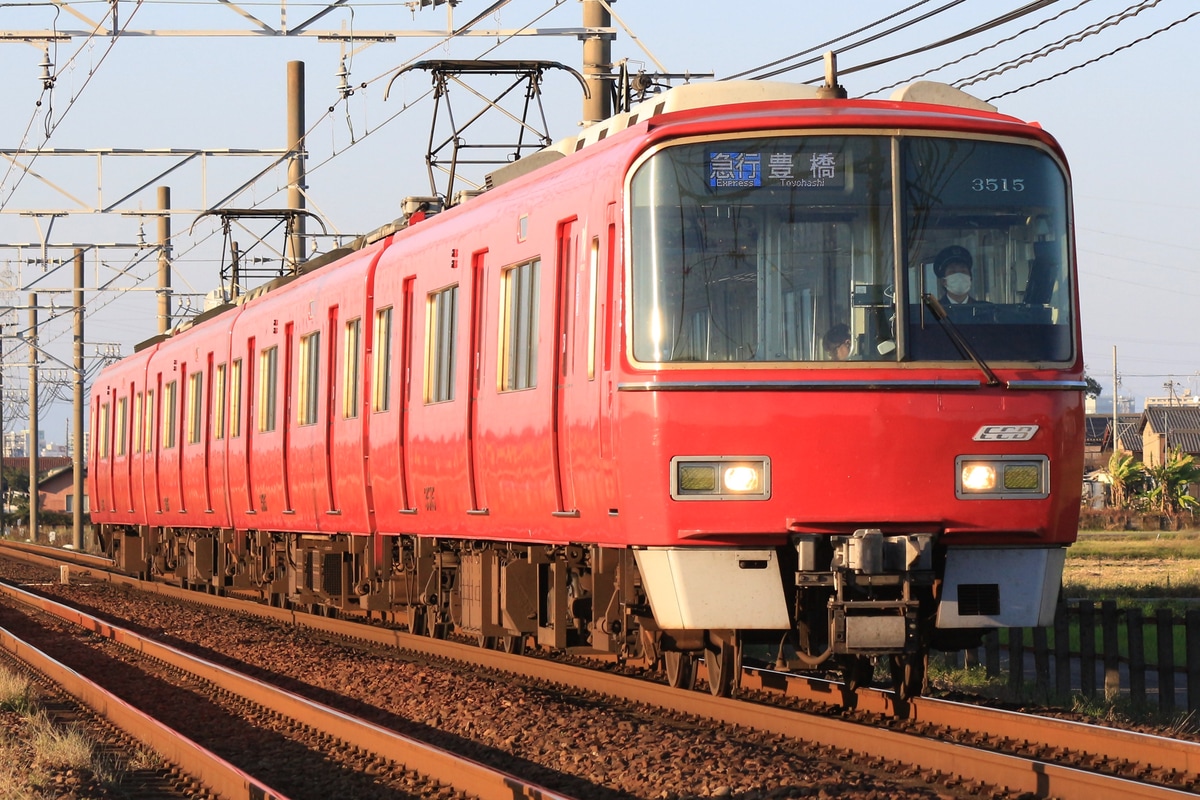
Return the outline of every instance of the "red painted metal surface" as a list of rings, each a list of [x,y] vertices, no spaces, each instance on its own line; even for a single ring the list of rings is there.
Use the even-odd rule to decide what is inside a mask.
[[[861,526],[946,532],[947,543],[1062,544],[1074,539],[1082,454],[1082,397],[1079,392],[960,387],[984,379],[974,364],[867,364],[833,373],[816,363],[746,367],[633,364],[627,352],[623,176],[646,147],[681,136],[761,129],[939,129],[986,135],[1018,136],[1058,150],[1042,130],[1002,115],[929,106],[863,101],[803,102],[687,111],[646,120],[557,162],[420,223],[202,323],[104,371],[93,385],[93,419],[101,404],[150,386],[158,397],[176,380],[176,447],[162,447],[163,425],[155,423],[155,450],[104,463],[93,457],[89,477],[95,522],[355,534],[406,533],[514,541],[583,542],[613,545],[784,544],[791,532],[850,532]],[[963,503],[954,498],[954,453],[1005,453],[998,444],[970,441],[980,424],[1037,424],[1029,450],[1049,457],[1056,480],[1046,500]],[[670,458],[678,453],[769,454],[775,478],[770,501],[754,503],[668,503],[665,498]],[[540,346],[534,387],[504,392],[496,386],[501,275],[505,269],[538,260]],[[361,319],[359,418],[344,417],[343,352],[324,352],[317,422],[297,424],[300,337],[318,330],[332,342],[353,318]],[[241,362],[241,434],[213,442],[211,405],[201,421],[207,442],[188,442],[188,375]],[[453,400],[426,402],[428,298],[452,286],[459,292]],[[372,322],[379,310],[392,309],[387,409],[372,408]],[[258,378],[268,349],[276,348],[279,369],[274,429],[267,430]],[[1004,380],[1081,380],[1082,354],[1064,368],[997,369]],[[863,391],[845,384],[883,380],[921,382],[920,388]],[[720,391],[645,391],[690,381],[745,387]]]

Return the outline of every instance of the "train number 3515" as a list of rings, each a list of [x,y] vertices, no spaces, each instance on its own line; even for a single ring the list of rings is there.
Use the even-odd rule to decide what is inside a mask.
[[[976,192],[1023,192],[1025,188],[1025,178],[986,178],[978,177],[971,180],[971,189]]]

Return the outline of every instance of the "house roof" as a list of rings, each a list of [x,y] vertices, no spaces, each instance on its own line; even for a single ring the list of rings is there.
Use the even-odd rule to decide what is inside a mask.
[[[1200,407],[1190,406],[1148,406],[1143,413],[1142,429],[1149,428],[1152,433],[1165,436],[1167,449],[1179,448],[1188,454],[1200,454]]]
[[[1085,416],[1085,446],[1096,447],[1101,450],[1111,449],[1112,431],[1112,415],[1091,415]],[[1120,443],[1122,451],[1138,453],[1142,451],[1142,413],[1123,413],[1117,415],[1120,433]]]
[[[66,465],[50,470],[39,478],[38,485],[40,487],[52,481],[65,474],[73,476],[73,464]],[[87,473],[86,463],[83,468],[83,474],[86,478]]]
[[[72,457],[57,457],[39,456],[37,460],[37,468],[40,474],[70,466],[74,463]],[[13,469],[28,472],[29,457],[4,457],[2,461],[3,467],[7,469]]]

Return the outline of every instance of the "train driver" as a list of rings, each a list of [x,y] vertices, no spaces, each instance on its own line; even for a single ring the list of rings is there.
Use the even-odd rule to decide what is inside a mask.
[[[971,296],[973,259],[969,251],[964,247],[957,245],[951,245],[940,251],[934,260],[934,271],[941,284],[942,290],[938,300],[943,306],[976,304],[982,302]]]

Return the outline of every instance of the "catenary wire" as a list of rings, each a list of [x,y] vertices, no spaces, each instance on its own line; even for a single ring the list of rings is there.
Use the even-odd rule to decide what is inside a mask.
[[[949,67],[961,63],[1014,40],[1043,26],[1060,19],[1084,6],[1093,0],[1082,0],[1076,5],[1053,16],[1044,19],[1012,35],[985,46],[954,60],[869,92],[865,93],[865,97],[878,94],[912,82]]]
[[[1033,82],[988,98],[988,102],[996,100],[1063,76],[1082,68],[1096,63],[1131,47],[1144,42],[1179,25],[1187,22],[1200,15],[1200,10],[1140,38],[1099,56],[1067,69]]]
[[[792,59],[801,57],[824,49],[842,40],[856,35],[893,19],[931,1],[929,0],[921,0],[887,16],[859,28],[798,52],[750,69],[724,77],[719,80],[732,80],[744,77],[758,71],[776,66]]]
[[[948,3],[916,18],[854,42],[841,49],[843,53],[878,40],[911,26],[916,23],[924,21],[959,5],[967,0],[953,0]],[[822,59],[821,55],[797,63],[755,76],[753,79],[758,80],[769,78],[804,67],[819,63]]]
[[[35,149],[32,156],[22,169],[6,197],[0,199],[0,210],[6,207],[25,177],[29,173],[29,169],[36,160],[42,148],[73,107],[96,73],[142,6],[143,0],[135,0],[134,9],[128,14],[123,26],[110,37],[108,45],[97,62],[88,73],[81,87],[69,100],[67,106],[53,123],[48,115],[45,123],[46,129],[42,144]],[[75,58],[96,36],[101,27],[97,25],[84,42],[68,60],[67,65],[73,64]],[[16,164],[15,157],[11,162],[4,179],[0,181],[2,186]],[[48,91],[52,93],[52,89],[44,90],[43,95]],[[40,108],[41,97],[36,108]],[[39,113],[35,110],[34,117]]]
[[[1107,29],[1118,25],[1158,5],[1163,0],[1143,0],[1143,2],[1128,7],[1123,11],[1110,15],[1103,20],[1074,33],[1003,63],[954,82],[958,88],[964,88],[1000,75],[1031,63],[1039,59],[1078,43]]]

